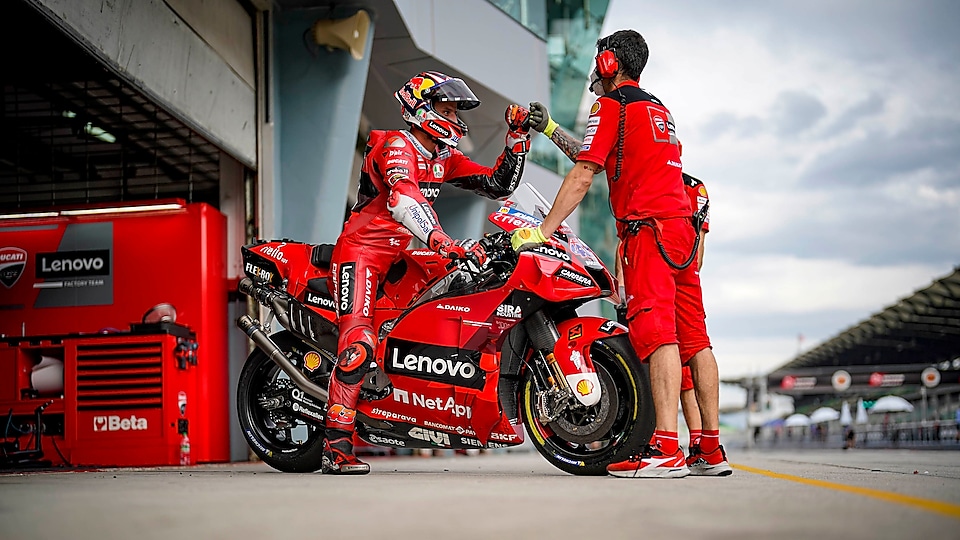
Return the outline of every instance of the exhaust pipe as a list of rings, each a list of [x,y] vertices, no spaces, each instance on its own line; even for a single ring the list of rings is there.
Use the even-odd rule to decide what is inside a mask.
[[[264,331],[259,321],[252,318],[248,315],[243,315],[236,320],[237,326],[275,363],[289,376],[300,389],[312,396],[324,402],[328,401],[328,393],[326,389],[319,386],[305,377],[289,360],[283,352],[277,345]]]

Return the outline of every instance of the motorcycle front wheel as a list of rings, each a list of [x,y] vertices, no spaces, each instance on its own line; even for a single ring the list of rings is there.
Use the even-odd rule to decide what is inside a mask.
[[[554,466],[570,474],[586,476],[605,475],[607,465],[623,460],[633,454],[638,454],[653,434],[655,419],[648,369],[636,356],[625,334],[594,342],[590,352],[592,361],[598,372],[602,397],[599,403],[591,407],[569,407],[556,419],[547,423],[541,423],[537,409],[538,396],[532,370],[527,370],[521,390],[521,412],[527,433],[538,452]]]
[[[258,347],[248,357],[240,374],[237,391],[237,407],[238,417],[244,436],[253,452],[265,463],[282,472],[303,473],[321,469],[324,432],[323,426],[315,422],[307,422],[292,413],[289,402],[284,398],[293,386],[292,380]],[[272,339],[293,363],[299,367],[304,366],[304,355],[311,351],[319,352],[323,358],[323,365],[330,365],[334,354],[324,347],[318,350],[307,346],[300,340],[288,332],[284,331],[271,335]],[[305,373],[317,383],[325,386],[328,379]]]

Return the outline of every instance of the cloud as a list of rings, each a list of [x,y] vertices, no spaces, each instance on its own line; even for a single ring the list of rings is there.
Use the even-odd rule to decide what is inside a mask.
[[[812,127],[827,114],[827,110],[821,101],[809,93],[800,91],[786,91],[778,95],[771,112],[772,128],[778,136],[792,138],[802,133]]]
[[[635,27],[648,41],[652,56],[640,82],[671,108],[684,149],[683,168],[704,181],[711,195],[711,232],[707,237],[703,284],[709,326],[723,377],[732,371],[779,366],[796,356],[798,333],[806,335],[805,348],[830,337],[948,273],[960,262],[960,91],[960,36],[954,27],[960,18],[960,3],[947,0],[920,0],[910,3],[814,0],[802,3],[690,0],[646,5],[641,15],[628,0],[613,0],[603,31]],[[653,24],[665,20],[684,20],[682,25]]]

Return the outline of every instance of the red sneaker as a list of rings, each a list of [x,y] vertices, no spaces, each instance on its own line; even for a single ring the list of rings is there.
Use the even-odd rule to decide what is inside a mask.
[[[689,467],[691,475],[707,476],[726,476],[731,475],[733,471],[728,462],[722,445],[710,453],[703,453],[698,444],[690,448],[690,454],[686,461],[686,465]]]
[[[664,454],[658,448],[647,445],[639,456],[631,456],[627,459],[607,466],[607,472],[613,476],[629,478],[682,478],[691,473],[686,464],[682,450],[678,448],[675,454],[670,455]]]

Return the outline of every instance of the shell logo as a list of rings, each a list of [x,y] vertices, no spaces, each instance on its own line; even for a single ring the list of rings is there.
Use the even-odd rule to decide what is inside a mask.
[[[592,106],[590,110],[590,115],[593,115],[598,113],[601,107],[600,101],[596,101]]]
[[[707,192],[704,186],[702,185],[700,185],[698,190],[699,194],[704,197],[707,197]]]
[[[577,383],[576,388],[577,392],[582,396],[590,395],[593,391],[594,386],[589,380],[583,379]]]
[[[321,358],[319,354],[313,351],[309,351],[304,357],[304,364],[307,369],[312,372],[316,370],[320,366],[321,362]]]

